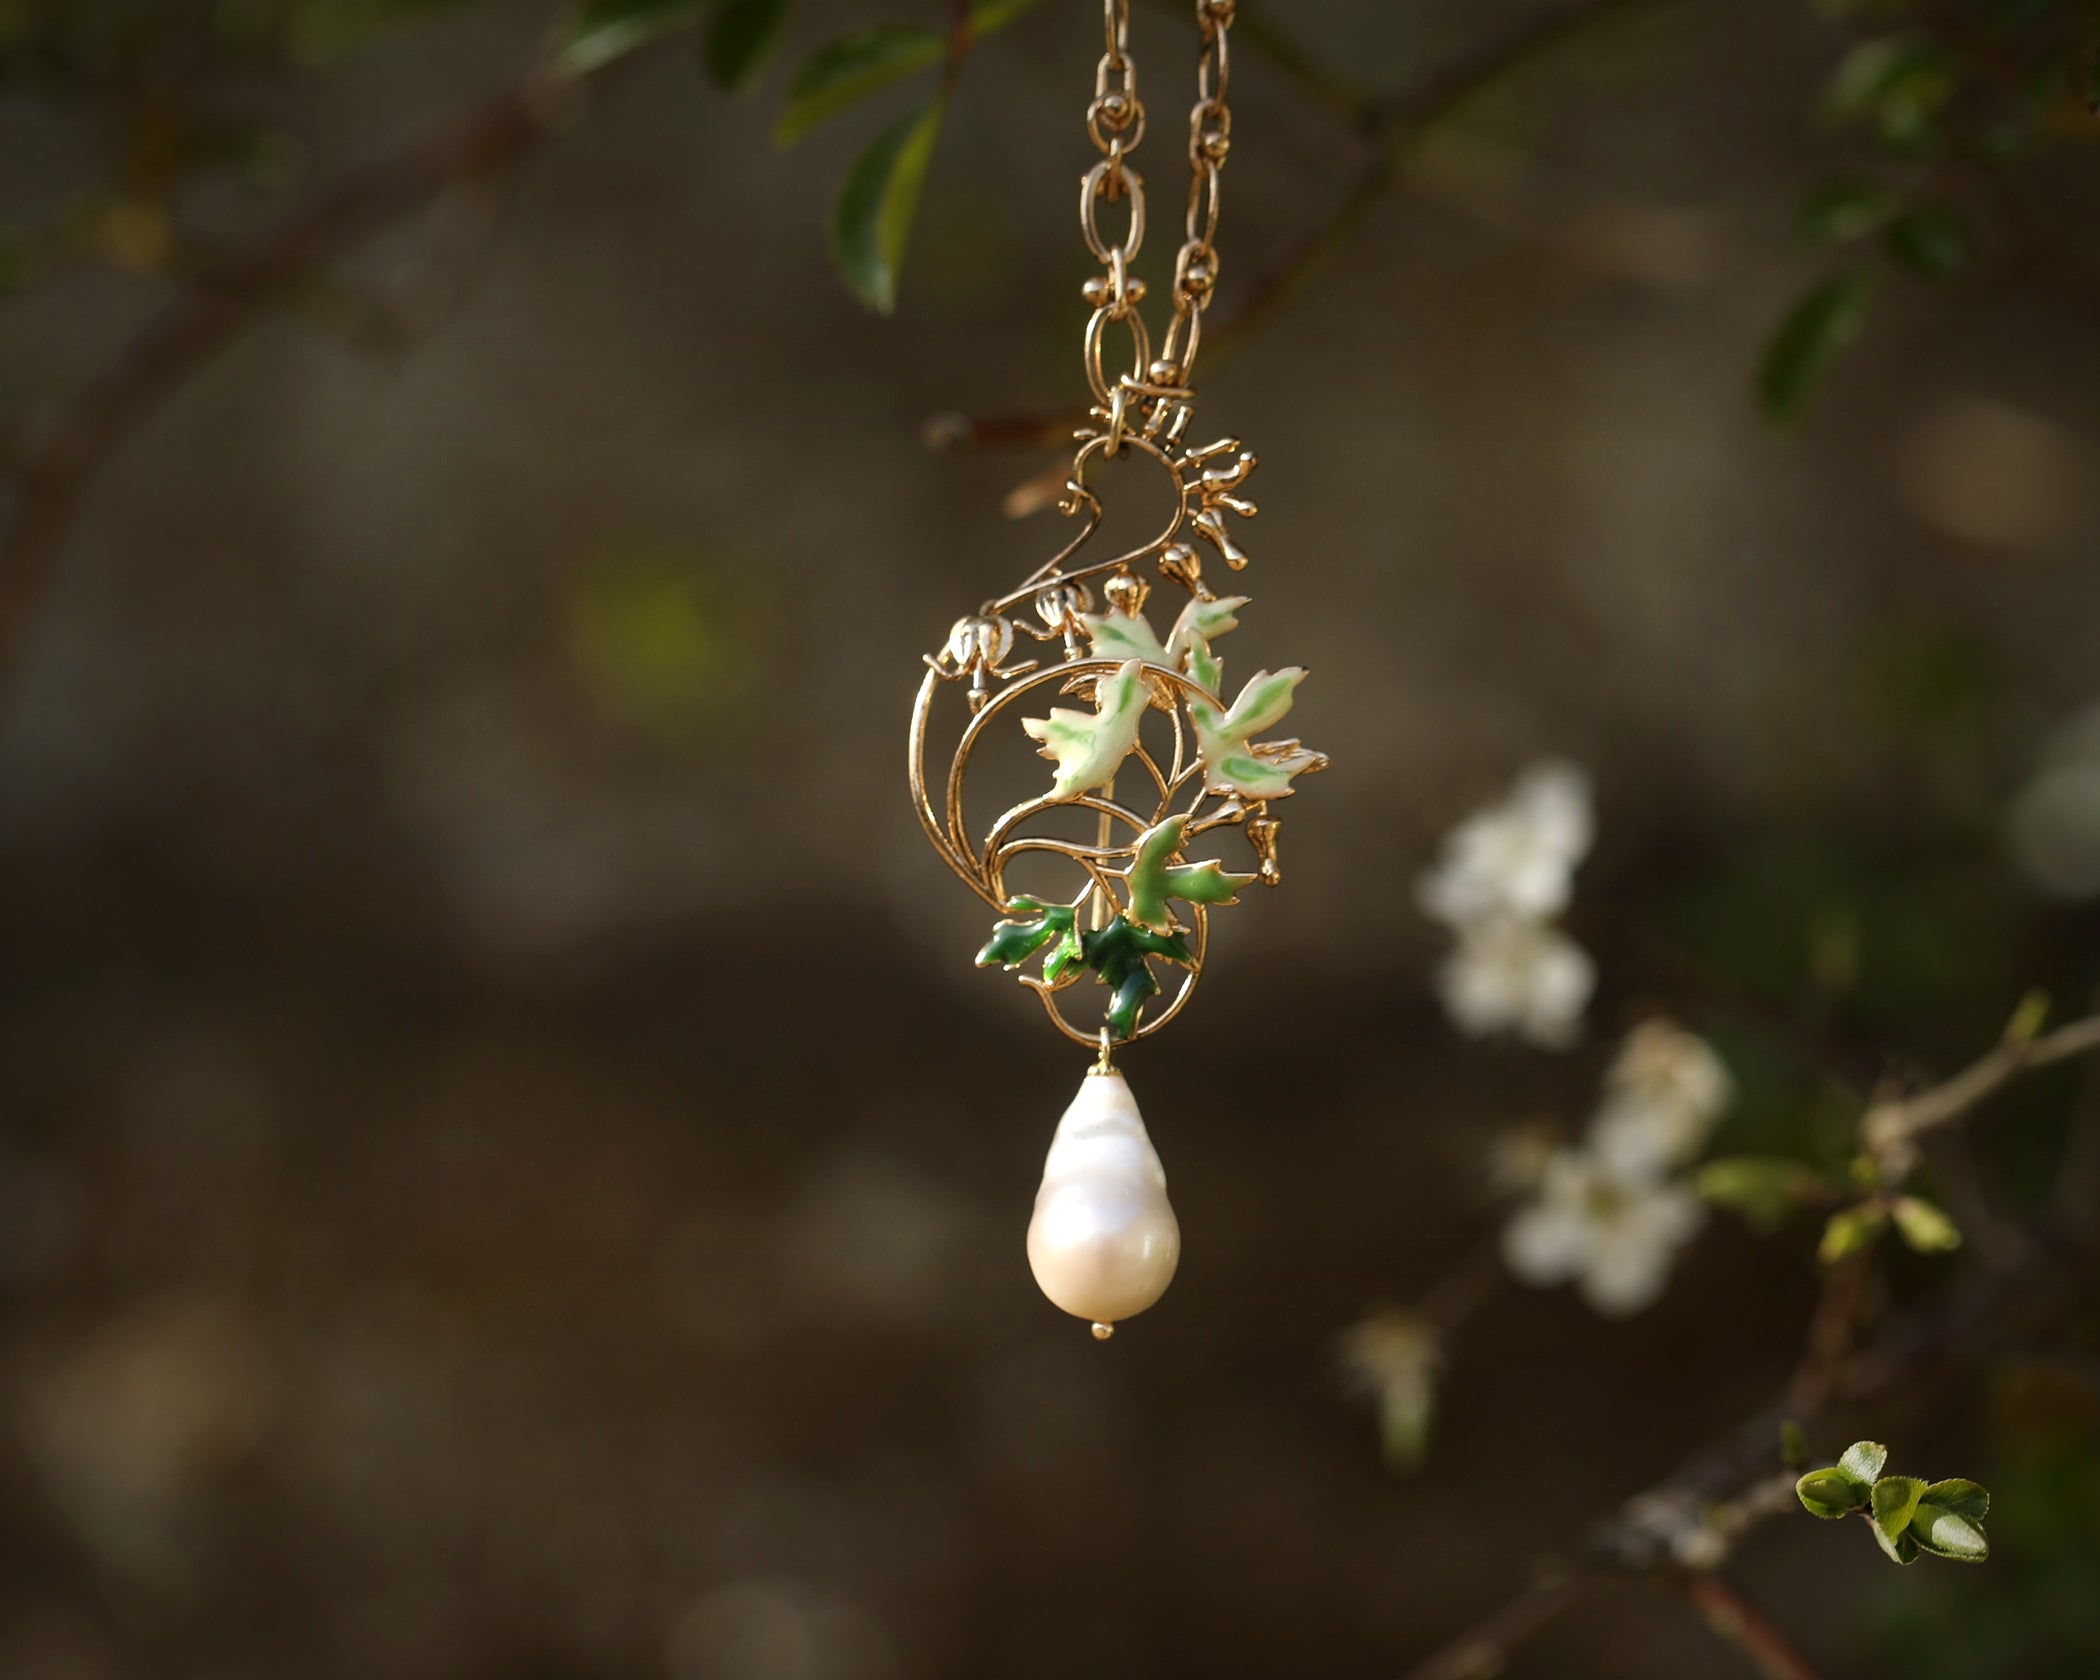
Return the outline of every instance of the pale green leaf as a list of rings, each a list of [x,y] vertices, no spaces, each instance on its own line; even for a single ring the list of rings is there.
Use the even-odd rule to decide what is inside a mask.
[[[1832,1468],[1808,1473],[1797,1480],[1796,1493],[1803,1506],[1813,1515],[1828,1520],[1841,1519],[1865,1504],[1866,1490],[1840,1471]]]
[[[1047,719],[1024,719],[1022,728],[1039,743],[1040,753],[1058,766],[1051,793],[1061,800],[1109,782],[1136,743],[1141,722],[1150,697],[1139,660],[1133,658],[1097,683],[1095,712],[1087,713],[1055,707]]]
[[[1826,1264],[1833,1264],[1868,1247],[1878,1237],[1886,1222],[1886,1210],[1877,1202],[1865,1202],[1843,1210],[1832,1216],[1826,1225],[1818,1249],[1819,1258]]]
[[[886,315],[894,310],[898,278],[920,192],[941,126],[944,107],[938,99],[913,108],[890,125],[856,158],[839,190],[833,213],[833,253],[851,289],[870,307]]]
[[[1917,1197],[1905,1196],[1897,1199],[1889,1211],[1900,1236],[1908,1247],[1919,1252],[1943,1252],[1960,1246],[1962,1239],[1960,1231],[1951,1218],[1936,1205]]]
[[[1130,903],[1129,920],[1160,934],[1175,932],[1175,923],[1166,900],[1173,898],[1197,904],[1232,904],[1239,889],[1256,879],[1252,874],[1226,873],[1215,859],[1193,864],[1172,862],[1181,849],[1186,818],[1177,814],[1140,835],[1127,876]]]
[[[1167,644],[1169,663],[1178,663],[1196,638],[1211,643],[1237,626],[1236,609],[1247,603],[1248,597],[1192,598],[1177,617]]]
[[[1918,1503],[1907,1532],[1921,1550],[1950,1561],[1981,1562],[1988,1558],[1988,1541],[1981,1527],[1966,1516],[1926,1499]]]
[[[563,67],[577,74],[588,75],[661,38],[696,25],[712,10],[716,0],[586,0],[570,25],[558,53]]]
[[[1864,1488],[1870,1488],[1881,1476],[1888,1458],[1888,1449],[1883,1443],[1870,1441],[1860,1441],[1852,1444],[1841,1456],[1837,1469]]]
[[[1113,611],[1103,614],[1081,614],[1080,621],[1089,636],[1090,649],[1093,657],[1122,659],[1137,658],[1163,665],[1170,663],[1167,652],[1143,615]]]
[[[1250,744],[1250,735],[1279,721],[1290,709],[1294,689],[1306,673],[1293,666],[1276,673],[1259,672],[1248,681],[1231,707],[1222,714],[1205,700],[1190,698],[1187,705],[1205,772],[1206,786],[1213,792],[1238,794],[1251,799],[1271,799],[1289,794],[1295,776],[1324,766],[1326,758],[1291,741]]]
[[[1739,1213],[1754,1224],[1767,1229],[1775,1227],[1791,1212],[1827,1199],[1830,1191],[1821,1173],[1801,1162],[1783,1157],[1737,1156],[1716,1159],[1699,1166],[1693,1177],[1693,1187],[1704,1200]]]
[[[1979,1522],[1989,1514],[1991,1496],[1982,1486],[1971,1480],[1956,1478],[1930,1483],[1924,1491],[1921,1503],[1929,1503],[1974,1522]]]
[[[1186,671],[1192,680],[1214,696],[1222,685],[1222,663],[1213,653],[1207,640],[1201,635],[1191,635],[1188,640]]]

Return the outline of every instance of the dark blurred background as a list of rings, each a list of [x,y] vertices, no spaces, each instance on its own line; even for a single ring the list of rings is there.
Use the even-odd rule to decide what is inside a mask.
[[[1504,1289],[1456,1334],[1427,1466],[1397,1476],[1337,1367],[1336,1337],[1372,1306],[1417,1300],[1494,1237],[1485,1153],[1513,1123],[1581,1120],[1618,1034],[1658,1008],[1712,1036],[1743,1088],[1725,1144],[1841,1154],[1804,1028],[1899,1076],[1945,1075],[1987,1044],[2031,985],[2079,1013],[2100,974],[2100,815],[2073,797],[2053,818],[2054,894],[2005,839],[2055,730],[2100,696],[2100,202],[2081,135],[1993,172],[1950,169],[1976,251],[1945,283],[1886,273],[1869,326],[1790,434],[1758,412],[1758,355],[1828,259],[1793,232],[1802,193],[1859,153],[1816,103],[1860,22],[1789,3],[1618,6],[1444,112],[1351,240],[1207,378],[1198,422],[1262,453],[1238,660],[1312,668],[1291,725],[1335,760],[1288,808],[1285,888],[1220,919],[1202,997],[1126,1062],[1171,1177],[1187,1251],[1173,1292],[1104,1347],[1038,1296],[1020,1243],[1049,1132],[1084,1064],[1012,982],[970,967],[985,919],[918,834],[900,772],[918,656],[1060,542],[1055,514],[1008,524],[999,504],[1049,453],[926,451],[928,417],[1053,412],[1081,395],[1074,193],[1099,17],[1052,0],[972,54],[930,175],[894,319],[864,313],[826,260],[824,207],[884,99],[781,152],[767,138],[780,83],[725,99],[676,38],[594,87],[512,168],[441,193],[256,311],[113,447],[24,593],[0,728],[0,1680],[399,1676],[406,1680],[854,1680],[1395,1675],[1522,1583],[1529,1562],[1767,1400],[1793,1363],[1816,1286],[1812,1221],[1764,1238],[1717,1219],[1652,1312],[1609,1325],[1567,1293]],[[0,419],[32,440],[196,274],[254,247],[319,191],[518,81],[548,40],[542,0],[426,5],[0,4],[0,203],[15,291],[0,311]],[[2091,1327],[1848,1419],[1919,1469],[1992,1483],[1993,1562],[1891,1569],[1859,1533],[1783,1518],[1748,1541],[1737,1570],[1831,1676],[2099,1673]],[[1603,976],[1585,1044],[1563,1056],[1458,1039],[1430,989],[1441,942],[1409,890],[1448,824],[1548,752],[1589,766],[1601,822],[1571,922]],[[1236,61],[1222,316],[1324,224],[1362,168],[1366,144],[1262,51]],[[1401,96],[1523,21],[1526,5],[1328,0],[1259,14],[1352,84]],[[1601,1587],[1515,1660],[1513,1676],[1738,1672],[1667,1590]],[[2026,1085],[1971,1130],[1967,1164],[2013,1219],[2046,1200],[2085,1085],[2068,1069]],[[1187,20],[1138,9],[1156,192],[1175,203]],[[782,64],[877,12],[829,0],[796,11]],[[1898,1265],[1891,1307],[1943,1288],[1962,1256]]]

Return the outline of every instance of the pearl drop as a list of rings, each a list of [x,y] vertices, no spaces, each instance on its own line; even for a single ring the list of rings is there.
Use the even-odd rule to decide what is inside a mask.
[[[1179,1226],[1166,1194],[1165,1176],[1126,1081],[1118,1072],[1091,1071],[1061,1119],[1051,1144],[1026,1243],[1032,1272],[1046,1296],[1063,1311],[1093,1323],[1096,1337],[1104,1340],[1116,1322],[1147,1309],[1162,1296],[1176,1271],[1180,1247]]]

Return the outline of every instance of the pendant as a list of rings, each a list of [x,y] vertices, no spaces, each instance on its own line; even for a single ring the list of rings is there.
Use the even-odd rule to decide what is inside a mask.
[[[1220,171],[1230,146],[1225,91],[1231,0],[1196,0],[1202,47],[1189,147],[1192,181],[1185,240],[1175,258],[1170,325],[1155,357],[1140,308],[1145,288],[1131,270],[1145,229],[1143,180],[1127,159],[1145,130],[1128,43],[1127,0],[1103,0],[1107,40],[1086,125],[1102,156],[1082,180],[1081,234],[1104,270],[1082,288],[1092,310],[1081,345],[1092,400],[1057,507],[1078,529],[1015,587],[954,622],[939,652],[927,656],[910,726],[909,787],[919,821],[938,854],[998,918],[976,963],[1016,972],[1059,1033],[1099,1054],[1054,1133],[1027,1238],[1028,1260],[1043,1294],[1106,1341],[1116,1323],[1156,1304],[1176,1272],[1181,1242],[1162,1167],[1113,1052],[1157,1033],[1185,1008],[1208,959],[1210,911],[1236,904],[1242,887],[1281,883],[1276,804],[1328,760],[1295,740],[1268,737],[1292,707],[1303,668],[1261,669],[1230,691],[1216,644],[1238,627],[1248,596],[1218,593],[1203,573],[1206,555],[1236,574],[1250,564],[1234,526],[1258,512],[1245,490],[1257,458],[1233,436],[1191,445],[1192,369],[1216,275]],[[1114,461],[1123,480],[1149,473],[1164,479],[1164,527],[1138,547],[1100,557],[1090,552],[1103,520],[1101,493],[1088,482]],[[1054,766],[1049,785],[988,820],[972,815],[969,774],[987,756],[1029,745]],[[1179,600],[1163,636],[1145,612],[1155,578]],[[1105,993],[1096,1020],[1085,1019],[1074,990],[1089,979]],[[1121,240],[1102,231],[1102,206],[1125,206]],[[1252,868],[1231,870],[1217,849],[1236,837]],[[1109,344],[1128,342],[1128,368],[1111,372]]]
[[[1089,1072],[1063,1116],[1052,1139],[1027,1236],[1027,1256],[1036,1281],[1049,1301],[1068,1313],[1091,1322],[1096,1339],[1107,1340],[1117,1322],[1157,1303],[1174,1276],[1180,1253],[1179,1226],[1167,1196],[1164,1172],[1127,1083],[1121,1073],[1097,1067]]]

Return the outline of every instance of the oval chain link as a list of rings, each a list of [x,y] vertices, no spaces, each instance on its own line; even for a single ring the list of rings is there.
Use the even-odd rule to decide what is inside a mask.
[[[1131,393],[1186,387],[1200,340],[1202,315],[1214,292],[1220,264],[1215,244],[1222,207],[1221,172],[1231,144],[1229,33],[1235,0],[1194,0],[1200,39],[1196,101],[1189,116],[1187,149],[1191,172],[1183,241],[1175,260],[1171,322],[1157,362],[1138,308],[1147,290],[1132,270],[1145,232],[1144,181],[1128,159],[1145,134],[1145,115],[1129,45],[1129,0],[1103,0],[1104,46],[1085,120],[1088,134],[1103,157],[1081,181],[1081,229],[1087,248],[1103,266],[1104,275],[1088,281],[1084,292],[1094,311],[1084,334],[1084,364],[1089,385],[1108,422],[1111,453],[1120,446]],[[1112,379],[1102,361],[1108,322],[1126,325],[1134,358],[1128,373]],[[1123,238],[1111,241],[1102,231],[1099,205],[1130,201]]]

